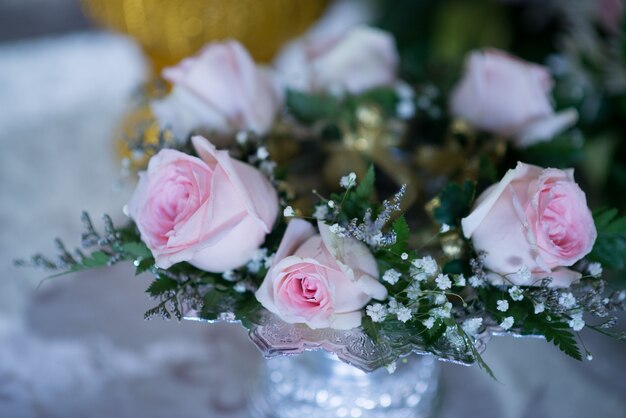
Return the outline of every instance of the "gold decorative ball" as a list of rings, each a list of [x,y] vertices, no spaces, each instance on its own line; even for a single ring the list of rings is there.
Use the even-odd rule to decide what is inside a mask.
[[[329,0],[82,0],[85,12],[90,17],[103,26],[129,34],[137,40],[151,58],[157,70],[165,66],[175,64],[183,58],[194,54],[205,44],[211,41],[233,38],[243,43],[257,61],[268,62],[286,41],[302,33],[321,15]]]

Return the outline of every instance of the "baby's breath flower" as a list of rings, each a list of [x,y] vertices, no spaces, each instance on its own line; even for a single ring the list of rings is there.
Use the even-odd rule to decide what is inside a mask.
[[[535,314],[539,314],[545,311],[545,306],[543,302],[540,302],[534,305],[534,312]]]
[[[246,131],[238,131],[236,135],[236,140],[238,144],[243,145],[247,142],[249,137],[249,133]]]
[[[397,313],[397,319],[402,322],[406,322],[411,319],[412,315],[411,309],[403,306],[398,308]]]
[[[484,286],[484,280],[475,275],[472,275],[468,280],[471,286],[475,288],[479,288]]]
[[[262,146],[258,148],[257,151],[256,155],[259,160],[264,160],[268,158],[269,157],[269,153],[266,147]]]
[[[576,304],[576,300],[572,293],[568,292],[567,293],[563,293],[559,295],[558,301],[559,305],[563,306],[564,308],[569,309],[575,306]]]
[[[585,325],[585,322],[582,317],[583,313],[582,312],[578,312],[571,315],[571,320],[568,321],[568,325],[575,331],[579,331],[583,329]]]
[[[322,220],[326,218],[329,212],[328,210],[328,206],[326,205],[319,205],[315,207],[315,210],[313,214],[313,217],[319,220]]]
[[[246,287],[244,282],[242,281],[240,281],[236,283],[233,288],[236,292],[240,293],[244,293],[246,291]]]
[[[452,304],[449,301],[441,306],[434,308],[430,310],[430,315],[436,318],[449,318],[451,315]]]
[[[462,287],[466,286],[466,280],[463,274],[459,274],[455,279],[455,286]]]
[[[412,300],[414,300],[418,299],[421,293],[419,282],[412,282],[406,289],[407,297]]]
[[[447,302],[447,296],[443,293],[438,293],[435,295],[434,302],[437,305],[441,305]]]
[[[436,261],[430,256],[428,256],[418,259],[412,261],[412,265],[416,268],[421,270],[430,276],[434,276],[438,271],[439,267]]]
[[[288,206],[284,209],[283,214],[283,216],[286,217],[291,217],[295,216],[295,212],[292,206]]]
[[[392,285],[394,285],[398,282],[401,277],[401,273],[397,271],[394,269],[389,269],[383,274],[382,279]]]
[[[529,282],[532,276],[530,269],[526,266],[524,265],[513,275],[520,280],[524,282]]]
[[[356,184],[356,175],[353,171],[346,176],[341,177],[340,182],[340,186],[343,188],[348,189],[352,187]]]
[[[497,303],[497,310],[504,312],[506,312],[509,308],[509,304],[507,300],[498,300]]]
[[[222,274],[222,278],[225,280],[233,282],[238,280],[239,276],[238,275],[235,271],[231,270],[228,270],[223,273]]]
[[[259,248],[254,254],[251,260],[247,263],[246,267],[248,271],[254,274],[258,273],[265,264],[266,259],[267,255],[267,248]]]
[[[507,316],[509,317],[504,318],[502,322],[499,324],[502,329],[506,330],[510,329],[513,326],[514,322],[514,318],[511,316]]]
[[[422,321],[422,324],[428,329],[432,329],[432,326],[433,328],[435,322],[435,318],[431,317],[428,317],[426,320]]]
[[[451,228],[450,227],[449,225],[444,223],[445,224],[442,224],[439,230],[439,232],[443,234],[444,233],[449,232]]]
[[[603,269],[601,264],[597,262],[592,262],[594,263],[590,263],[587,269],[587,270],[591,276],[595,277],[599,277],[603,274]]]
[[[473,336],[477,334],[481,326],[482,326],[483,318],[478,317],[480,318],[471,318],[464,321],[462,325],[462,329],[469,335]]]
[[[408,254],[405,252],[403,252],[400,256],[401,260],[406,261],[408,258]]]
[[[344,237],[346,236],[346,232],[345,228],[336,223],[329,227],[330,232],[340,237]]]
[[[396,113],[399,118],[404,120],[412,118],[415,114],[415,105],[413,100],[400,100],[396,106]]]
[[[373,322],[382,322],[385,318],[387,314],[387,310],[385,306],[379,303],[372,305],[368,305],[366,308],[366,314],[371,317]]]
[[[329,200],[327,203],[327,204],[330,208],[334,208],[335,206],[335,202],[333,200]]]
[[[391,314],[397,314],[398,308],[399,310],[400,305],[395,298],[391,297],[389,298],[388,307],[388,312]]]
[[[386,369],[389,374],[393,374],[396,370],[397,366],[395,361],[385,366]]]
[[[444,290],[451,288],[452,284],[451,280],[449,279],[448,275],[443,274],[439,274],[435,280],[436,284],[439,289]]]
[[[521,289],[517,286],[512,286],[508,291],[509,294],[512,300],[516,301],[520,301],[523,300],[524,296],[523,294],[523,290]]]

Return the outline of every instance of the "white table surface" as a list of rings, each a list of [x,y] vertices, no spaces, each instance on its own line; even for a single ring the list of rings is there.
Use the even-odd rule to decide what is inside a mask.
[[[126,39],[97,31],[0,44],[0,305],[0,417],[246,417],[245,389],[262,359],[238,325],[212,325],[143,320],[143,311],[152,306],[144,292],[150,278],[146,276],[134,277],[128,265],[60,278],[35,287],[44,274],[34,270],[13,268],[11,260],[39,250],[53,254],[52,238],[59,236],[76,245],[80,231],[79,211],[86,209],[96,217],[105,212],[122,221],[121,207],[132,191],[130,184],[113,191],[112,183],[120,176],[111,141],[132,89],[144,78],[145,68],[138,49]],[[594,361],[579,363],[561,354],[555,347],[537,339],[494,338],[484,357],[500,380],[496,383],[478,369],[445,364],[443,372],[444,396],[440,416],[445,418],[468,417],[542,418],[547,417],[626,417],[626,345],[583,331],[584,342],[594,355]]]

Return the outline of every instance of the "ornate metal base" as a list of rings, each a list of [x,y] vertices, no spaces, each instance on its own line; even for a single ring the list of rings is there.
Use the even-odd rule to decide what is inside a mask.
[[[437,405],[439,390],[439,366],[434,358],[427,356],[411,356],[406,363],[398,362],[397,369],[392,375],[386,369],[380,369],[371,373],[366,373],[338,360],[335,356],[322,351],[304,353],[300,355],[280,357],[263,362],[258,380],[250,395],[249,406],[251,416],[269,418],[318,418],[343,417],[366,418],[423,418],[432,417]]]

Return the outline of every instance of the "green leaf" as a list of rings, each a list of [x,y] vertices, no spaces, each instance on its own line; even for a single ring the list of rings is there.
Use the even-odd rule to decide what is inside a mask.
[[[374,166],[370,165],[366,174],[362,180],[358,184],[355,190],[357,197],[364,200],[369,200],[374,192],[375,172]]]
[[[553,321],[549,321],[542,316],[529,316],[527,320],[524,322],[523,331],[524,334],[540,334],[544,336],[548,342],[551,342],[566,354],[575,359],[582,361],[582,357],[576,341],[572,332],[567,323],[557,320]]]
[[[470,211],[472,203],[474,199],[475,191],[475,186],[473,182],[469,181],[465,181],[462,186],[455,183],[449,183],[439,195],[439,205],[434,209],[433,214],[436,221],[440,224],[445,224],[456,227],[460,226],[460,219],[466,216]]]
[[[447,325],[441,320],[437,319],[434,324],[430,329],[427,329],[427,334],[428,336],[427,341],[430,343],[434,343],[441,338],[447,329]]]
[[[224,301],[224,292],[220,292],[219,290],[212,289],[207,292],[204,296],[204,302],[200,311],[200,317],[206,319],[211,320],[215,320],[221,312],[220,308]]]
[[[142,260],[137,264],[135,272],[135,275],[138,275],[144,272],[149,270],[154,264],[154,259],[150,257]]]
[[[540,142],[523,150],[522,155],[522,160],[526,162],[545,167],[564,168],[572,167],[582,161],[584,157],[584,151],[578,139],[566,134],[564,134],[549,141]]]
[[[387,114],[395,114],[398,101],[398,98],[395,90],[387,87],[377,88],[365,92],[358,96],[356,99],[357,104],[372,103],[379,105]]]
[[[133,257],[138,258],[151,258],[152,254],[148,248],[144,243],[140,242],[129,242],[122,245],[123,251]]]
[[[155,297],[160,295],[166,292],[177,289],[178,285],[177,281],[167,277],[161,276],[154,280],[151,284],[146,291],[150,296]]]
[[[407,248],[410,230],[407,222],[404,216],[400,216],[399,218],[394,221],[392,228],[396,235],[396,240],[395,244],[391,247],[391,251],[397,254],[405,252]]]
[[[618,209],[601,209],[594,211],[593,215],[598,235],[592,251],[588,256],[590,260],[599,262],[603,265],[618,270],[622,270],[626,268],[626,217],[618,217]]]
[[[102,251],[96,251],[91,253],[89,257],[86,257],[81,261],[83,266],[90,268],[94,268],[106,266],[109,260],[109,255]]]
[[[330,96],[312,95],[288,89],[286,99],[287,107],[294,117],[303,123],[310,124],[323,119],[333,119],[339,112],[340,107],[336,99]]]
[[[373,322],[371,317],[367,316],[364,316],[362,320],[361,325],[366,334],[375,342],[379,342],[380,338],[380,337],[377,325]]]

